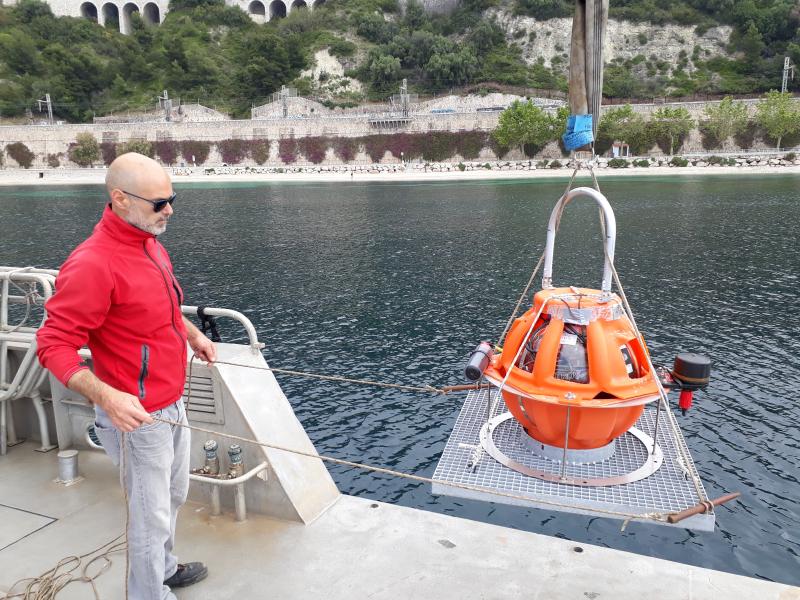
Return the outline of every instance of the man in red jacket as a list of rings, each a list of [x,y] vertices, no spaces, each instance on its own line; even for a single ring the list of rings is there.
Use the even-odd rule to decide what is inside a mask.
[[[95,407],[97,436],[116,465],[125,464],[122,476],[127,493],[129,518],[128,539],[129,567],[128,582],[129,600],[175,600],[170,588],[189,585],[205,578],[208,569],[201,563],[178,564],[173,552],[177,512],[188,496],[190,430],[154,420],[153,416],[177,422],[188,422],[181,397],[184,386],[188,343],[197,357],[209,363],[216,359],[214,344],[180,313],[184,295],[175,277],[168,254],[157,238],[167,227],[175,197],[169,176],[155,161],[139,154],[130,153],[119,156],[107,170],[106,185],[110,200],[92,235],[73,251],[62,266],[56,282],[56,293],[46,305],[48,318],[37,334],[39,360],[63,384],[87,398]],[[86,344],[92,352],[93,372],[81,360],[77,351]]]

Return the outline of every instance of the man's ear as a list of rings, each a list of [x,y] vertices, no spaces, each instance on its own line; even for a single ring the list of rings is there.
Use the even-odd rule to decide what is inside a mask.
[[[111,191],[110,195],[112,207],[116,208],[120,210],[127,211],[130,206],[130,199],[120,189],[116,188]]]

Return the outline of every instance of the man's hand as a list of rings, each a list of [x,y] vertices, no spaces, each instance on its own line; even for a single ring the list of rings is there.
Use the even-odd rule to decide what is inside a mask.
[[[189,344],[197,357],[205,362],[209,367],[216,359],[216,349],[214,343],[202,333],[199,333],[199,335],[193,339],[189,340]]]
[[[106,384],[99,379],[88,369],[83,369],[76,372],[67,383],[68,388],[81,394],[95,404],[99,405],[109,416],[114,427],[124,432],[130,432],[142,425],[152,423],[153,419],[143,407],[137,397],[114,388]]]
[[[152,423],[153,419],[150,415],[142,406],[138,398],[132,395],[109,387],[101,406],[108,415],[111,420],[114,427],[123,432],[130,432],[142,425]]]
[[[216,349],[214,343],[204,334],[190,321],[184,315],[183,319],[187,334],[187,340],[195,355],[209,366],[216,360]]]

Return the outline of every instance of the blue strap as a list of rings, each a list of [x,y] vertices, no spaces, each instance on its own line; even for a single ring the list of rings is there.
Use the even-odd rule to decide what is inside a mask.
[[[566,149],[569,151],[579,148],[590,143],[594,140],[592,129],[592,114],[585,114],[583,115],[571,115],[568,117],[566,131],[562,138]]]

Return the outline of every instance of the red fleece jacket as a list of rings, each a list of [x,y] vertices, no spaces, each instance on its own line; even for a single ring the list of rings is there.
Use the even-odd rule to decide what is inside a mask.
[[[180,308],[184,295],[173,273],[172,264],[166,251],[153,235],[132,226],[118,216],[107,206],[92,235],[75,249],[64,263],[56,280],[56,294],[46,303],[47,320],[37,333],[39,361],[65,385],[77,371],[87,368],[78,355],[78,350],[86,344],[91,349],[95,376],[116,389],[138,396],[146,411],[152,412],[174,403],[183,394],[187,351],[185,329]]]

